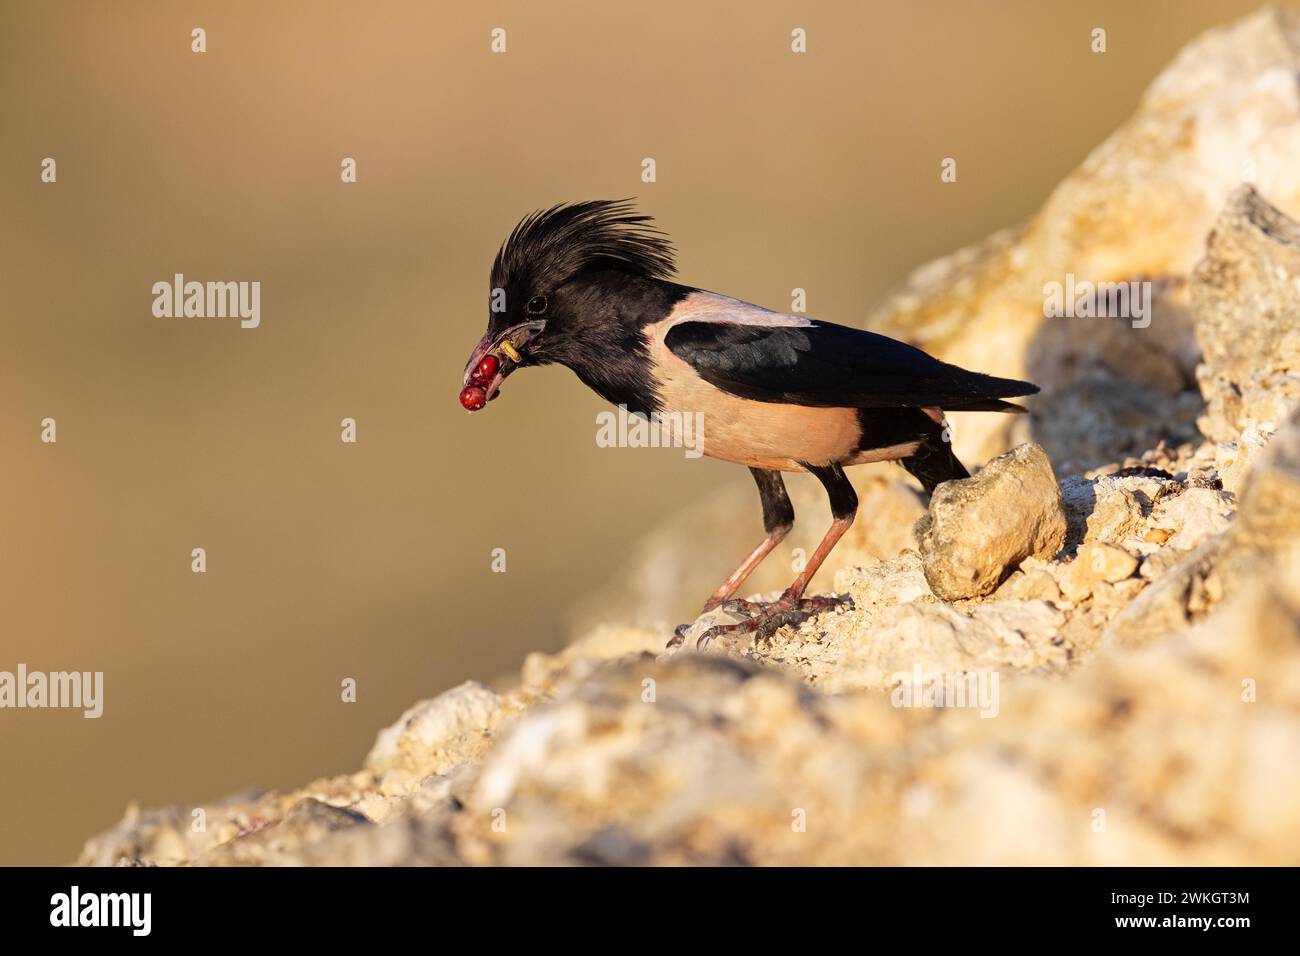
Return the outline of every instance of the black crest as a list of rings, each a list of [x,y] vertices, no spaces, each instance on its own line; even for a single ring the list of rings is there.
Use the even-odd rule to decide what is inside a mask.
[[[630,200],[599,200],[558,205],[529,215],[517,225],[499,251],[493,266],[491,280],[493,288],[553,289],[585,270],[614,270],[652,279],[667,279],[676,271],[672,244],[653,225],[651,216],[637,214]]]

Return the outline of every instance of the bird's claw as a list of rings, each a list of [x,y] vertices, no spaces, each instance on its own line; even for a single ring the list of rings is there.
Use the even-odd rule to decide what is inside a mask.
[[[703,651],[716,638],[726,635],[752,633],[756,641],[769,643],[776,632],[787,625],[798,625],[825,611],[852,605],[852,599],[846,595],[838,597],[812,597],[795,600],[784,598],[770,604],[765,604],[735,599],[725,602],[721,605],[725,610],[746,615],[747,619],[731,624],[716,625],[703,632],[696,640],[696,648]],[[680,625],[675,631],[670,647],[683,643],[690,625]]]

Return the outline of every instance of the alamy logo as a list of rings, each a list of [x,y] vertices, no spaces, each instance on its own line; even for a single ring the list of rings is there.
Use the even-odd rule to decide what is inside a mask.
[[[897,708],[978,708],[982,718],[996,717],[999,712],[999,675],[998,671],[942,672],[924,672],[917,664],[911,672],[896,672],[891,675],[891,703]]]
[[[134,936],[148,936],[151,931],[151,894],[147,892],[139,893],[81,893],[77,885],[72,885],[69,893],[56,893],[51,898],[50,925],[56,927],[130,927]]]
[[[1151,323],[1152,283],[1148,281],[1106,282],[1077,281],[1074,273],[1068,273],[1064,284],[1053,281],[1043,285],[1044,304],[1043,313],[1045,318],[1076,317],[1122,318],[1130,320],[1133,328],[1147,328]]]
[[[103,672],[51,672],[29,671],[24,663],[19,663],[16,673],[0,670],[0,708],[60,708],[83,709],[84,718],[99,718],[103,712]]]
[[[183,274],[176,273],[172,282],[155,282],[151,289],[155,296],[152,309],[154,317],[163,318],[239,318],[241,328],[257,328],[260,324],[260,281],[209,281],[205,283],[196,281],[185,281]]]
[[[597,447],[676,447],[685,449],[685,458],[698,458],[704,453],[704,412],[654,412],[647,416],[641,412],[629,413],[626,405],[619,405],[617,413],[602,410],[596,417],[598,428],[596,439]]]

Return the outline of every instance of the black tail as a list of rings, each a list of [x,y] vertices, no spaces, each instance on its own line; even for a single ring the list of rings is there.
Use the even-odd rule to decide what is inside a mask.
[[[1022,406],[994,398],[988,399],[973,400],[968,402],[944,403],[943,411],[977,411],[1000,412],[1023,414],[1029,411]]]
[[[912,455],[899,461],[903,468],[920,481],[927,495],[932,493],[939,484],[946,481],[962,479],[970,477],[969,473],[953,452],[951,443],[943,438],[941,432],[928,436]]]

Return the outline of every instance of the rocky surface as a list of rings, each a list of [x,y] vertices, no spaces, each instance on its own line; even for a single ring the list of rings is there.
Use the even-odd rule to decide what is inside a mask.
[[[1300,397],[1300,269],[1300,227],[1247,186],[1237,189],[1209,235],[1207,253],[1195,270],[1192,291],[1196,319],[1195,330],[1204,358],[1197,375],[1208,406],[1198,425],[1206,437],[1220,441],[1235,442],[1245,429],[1257,422],[1276,423]]]
[[[758,642],[742,636],[665,651],[670,603],[708,592],[723,565],[697,557],[701,529],[731,527],[754,509],[752,488],[724,496],[645,541],[621,582],[589,611],[599,622],[558,654],[530,654],[514,687],[500,693],[470,682],[412,706],[379,736],[362,770],[286,792],[245,794],[202,806],[138,811],[87,843],[81,863],[102,865],[485,864],[1291,864],[1300,856],[1300,394],[1296,302],[1300,300],[1300,228],[1286,215],[1300,207],[1300,32],[1292,14],[1268,10],[1196,41],[1153,85],[1137,115],[1061,186],[1033,224],[922,270],[883,317],[950,361],[1049,383],[1032,416],[993,416],[964,442],[968,461],[984,461],[1018,444],[971,479],[942,486],[927,509],[899,470],[859,478],[864,515],[821,578],[853,603]],[[1043,318],[1038,287],[1060,273],[1154,277],[1161,289],[1149,328]],[[820,532],[826,505],[806,508],[796,485],[796,510]],[[1237,186],[1246,154],[1262,191]],[[785,585],[789,567],[778,567],[753,588]]]
[[[953,601],[988,595],[1028,557],[1053,558],[1065,542],[1066,525],[1059,489],[1048,457],[1039,445],[1027,443],[990,462],[973,478],[943,483],[934,492],[920,538],[924,575],[933,594],[942,600]]]
[[[1300,217],[1300,95],[1300,11],[1268,7],[1247,18],[1209,32],[1193,42],[1153,81],[1134,116],[1096,149],[1056,189],[1034,220],[920,269],[871,317],[871,327],[910,341],[963,366],[1041,383],[1044,392],[1029,401],[1035,420],[971,414],[953,416],[956,449],[963,460],[984,461],[1031,437],[1048,450],[1058,474],[1071,474],[1151,449],[1161,438],[1177,444],[1198,439],[1195,421],[1205,404],[1194,375],[1200,352],[1193,326],[1189,284],[1209,232],[1229,193],[1244,181],[1253,182],[1272,204],[1293,218]],[[1151,325],[1138,329],[1120,318],[1044,318],[1044,286],[1069,278],[1089,282],[1151,281]]]

